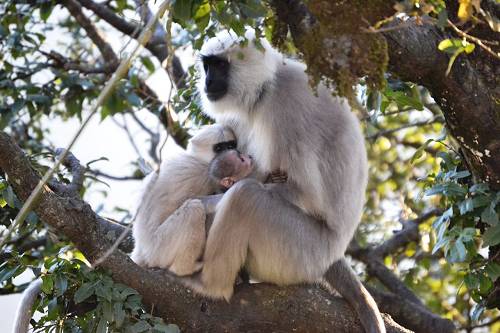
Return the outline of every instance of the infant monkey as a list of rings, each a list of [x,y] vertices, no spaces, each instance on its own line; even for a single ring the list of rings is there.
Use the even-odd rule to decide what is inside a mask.
[[[240,153],[238,150],[227,150],[214,157],[209,166],[209,175],[210,181],[215,188],[221,193],[226,191],[237,182],[249,176],[253,170],[253,164],[252,157],[248,155]]]
[[[183,210],[183,216],[190,216],[191,218],[198,216],[199,220],[182,221],[178,220],[172,223],[178,223],[177,231],[184,235],[188,234],[192,236],[190,238],[179,240],[177,248],[178,255],[174,256],[172,263],[168,268],[173,273],[180,276],[186,275],[190,275],[201,269],[203,264],[200,261],[199,254],[202,253],[206,242],[206,236],[205,232],[208,231],[206,216],[210,211],[205,208],[205,212],[201,214],[193,212],[191,214],[190,209],[197,210],[201,205],[191,204],[199,201],[199,199],[191,199],[186,201],[179,210]],[[219,153],[213,158],[208,167],[208,178],[211,188],[217,193],[222,193],[229,189],[232,185],[250,175],[253,170],[253,164],[250,156],[241,153],[235,149],[231,149]],[[179,228],[183,228],[182,232]]]

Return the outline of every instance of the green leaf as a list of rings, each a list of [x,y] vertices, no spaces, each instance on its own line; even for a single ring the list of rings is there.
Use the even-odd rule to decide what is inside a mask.
[[[450,251],[450,261],[455,262],[463,262],[466,258],[466,253],[467,255],[466,249],[462,241],[458,240],[456,240]]]
[[[114,303],[113,306],[114,316],[115,322],[117,327],[121,327],[124,321],[126,313],[125,312],[123,309],[123,304],[121,303]]]
[[[454,38],[455,39],[446,39],[442,41],[438,44],[438,50],[446,52],[452,54],[456,52],[456,50],[461,48],[462,46],[462,40]]]
[[[410,160],[411,165],[412,164],[421,157],[422,157],[425,152],[425,150],[428,146],[430,142],[434,141],[434,139],[428,139],[427,141],[416,150],[414,154]]]
[[[490,262],[485,268],[485,270],[486,272],[493,282],[495,282],[500,276],[500,264],[494,262]]]
[[[51,14],[53,9],[52,2],[43,2],[40,7],[40,16],[43,21],[46,22],[48,18],[49,18]]]
[[[460,235],[460,239],[464,242],[468,242],[473,240],[476,234],[476,229],[474,228],[464,228],[461,233]]]
[[[82,285],[75,293],[74,298],[75,303],[81,303],[94,294],[95,287],[95,283],[91,282],[87,282]]]
[[[443,237],[438,240],[438,241],[434,246],[432,250],[432,254],[434,254],[441,248],[445,247],[449,244],[450,240],[450,239],[446,237]]]
[[[45,294],[49,294],[51,293],[53,289],[54,283],[52,276],[53,275],[45,275],[43,276],[42,277],[42,282],[41,289]]]
[[[494,205],[492,204],[487,207],[483,211],[481,214],[481,219],[482,221],[487,223],[492,226],[495,226],[500,224],[498,215],[496,212],[494,207],[491,207]]]
[[[140,58],[142,63],[146,68],[149,72],[150,74],[154,73],[155,69],[155,65],[154,64],[149,57],[142,57]]]
[[[49,103],[51,99],[48,96],[40,94],[29,94],[26,96],[26,100],[31,101],[42,104],[47,104]]]
[[[58,295],[62,295],[67,289],[68,285],[68,281],[67,277],[62,274],[57,274],[55,280],[55,286],[58,293]]]
[[[460,214],[463,215],[473,210],[474,208],[474,204],[472,198],[468,198],[458,203],[459,211],[460,209]]]
[[[152,327],[145,321],[140,321],[130,327],[131,332],[136,333],[138,333],[146,331],[150,329]]]
[[[131,288],[127,287],[121,292],[121,296],[124,301],[128,296],[134,295],[138,295],[138,292],[135,290]]]
[[[174,4],[173,5],[173,18],[177,20],[180,20],[181,25],[184,25],[184,22],[189,20],[191,17],[193,2],[192,0],[175,0]]]
[[[255,18],[260,18],[266,16],[267,12],[266,8],[263,5],[261,1],[258,1],[252,0],[245,3],[242,2],[238,4],[239,8],[240,8],[242,13],[247,17],[257,19]]]
[[[445,71],[445,76],[448,76],[450,72],[454,62],[458,56],[459,55],[463,52],[463,49],[457,49],[450,58],[449,61],[446,72]]]
[[[480,280],[479,290],[480,294],[485,295],[489,294],[488,293],[491,289],[493,285],[492,281],[485,275],[479,275],[479,282]]]
[[[181,332],[178,326],[173,324],[169,324],[167,325],[163,323],[158,323],[154,325],[153,329],[156,331],[166,333],[179,333]]]
[[[487,246],[494,246],[500,244],[500,223],[496,225],[491,227],[485,230],[483,237],[484,245]]]
[[[210,5],[208,1],[205,1],[197,8],[193,17],[195,20],[199,20],[200,19],[208,16],[209,18],[210,10],[211,10]]]
[[[485,183],[477,183],[479,184],[474,184],[474,185],[470,187],[469,192],[474,193],[478,192],[479,193],[486,193],[489,189],[489,185]]]
[[[96,331],[96,333],[106,333],[107,329],[107,322],[105,318],[103,317],[101,317],[98,324]]]
[[[9,279],[12,277],[16,274],[17,270],[21,268],[21,266],[19,265],[12,268],[7,268],[7,265],[4,266],[6,267],[1,270],[0,271],[0,283]]]
[[[104,301],[105,302],[101,302],[103,314],[103,316],[108,322],[112,322],[114,317],[114,312],[111,303]]]
[[[103,285],[104,284],[97,284],[95,288],[95,292],[96,296],[103,298],[110,302],[111,302],[112,298],[112,291],[111,287]]]
[[[141,104],[141,100],[138,95],[133,92],[129,92],[126,97],[129,104],[133,106],[140,106]]]
[[[477,275],[473,273],[467,273],[464,278],[464,282],[469,290],[473,290],[478,288],[479,286],[479,279]]]

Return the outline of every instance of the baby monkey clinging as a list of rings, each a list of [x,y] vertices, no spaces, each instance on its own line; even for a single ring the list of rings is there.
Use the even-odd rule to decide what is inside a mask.
[[[214,187],[218,189],[220,192],[224,192],[230,188],[236,182],[249,176],[253,170],[253,163],[251,155],[242,154],[237,150],[227,150],[214,157],[209,166],[209,177]]]

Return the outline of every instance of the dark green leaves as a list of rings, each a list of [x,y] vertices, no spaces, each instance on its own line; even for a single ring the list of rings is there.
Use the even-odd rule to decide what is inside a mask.
[[[467,54],[472,53],[475,48],[475,44],[469,42],[463,39],[452,38],[454,39],[446,39],[440,42],[438,46],[438,50],[451,54],[447,69],[445,74],[448,75],[450,72],[454,62],[459,55],[464,52]]]

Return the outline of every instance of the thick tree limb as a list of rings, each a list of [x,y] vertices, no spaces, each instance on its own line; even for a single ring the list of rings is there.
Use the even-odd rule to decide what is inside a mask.
[[[479,48],[471,55],[458,57],[449,75],[445,75],[450,57],[437,49],[438,42],[450,37],[433,24],[410,21],[400,27],[400,22],[393,23],[398,29],[386,29],[383,33],[387,43],[389,58],[389,70],[403,79],[425,86],[441,107],[448,127],[461,146],[471,171],[478,179],[489,183],[493,188],[500,189],[500,153],[500,110],[498,102],[500,98],[500,61]],[[336,59],[340,42],[335,42],[336,36],[342,36],[343,44],[349,46],[350,59],[356,59],[357,51],[355,42],[366,23],[378,22],[394,14],[393,1],[370,1],[370,5],[366,6],[358,2],[313,0],[308,2],[308,7],[301,0],[276,0],[272,2],[279,19],[288,25],[296,46],[302,51],[309,66],[315,68],[317,59]],[[327,60],[324,75],[334,79],[335,67]],[[313,12],[322,16],[322,21],[314,17]],[[342,16],[337,22],[331,15]],[[456,5],[457,1],[448,1]],[[369,34],[375,36],[380,34]]]
[[[115,280],[138,290],[147,306],[154,306],[156,313],[168,321],[178,324],[184,331],[195,332],[239,332],[262,331],[285,332],[295,331],[302,332],[362,332],[361,327],[352,310],[345,301],[315,287],[303,287],[299,286],[280,288],[266,284],[238,286],[231,303],[220,301],[209,301],[196,297],[163,270],[144,269],[136,265],[121,251],[115,251],[102,264],[103,268],[109,271]],[[96,215],[86,203],[76,198],[60,197],[46,187],[39,200],[36,212],[43,221],[69,238],[86,256],[91,262],[102,255],[111,244],[112,235],[108,233],[107,222]],[[0,169],[8,175],[8,180],[21,200],[26,199],[39,181],[39,177],[32,168],[21,150],[5,133],[0,132]],[[383,316],[389,332],[409,332],[392,321],[389,316]]]

